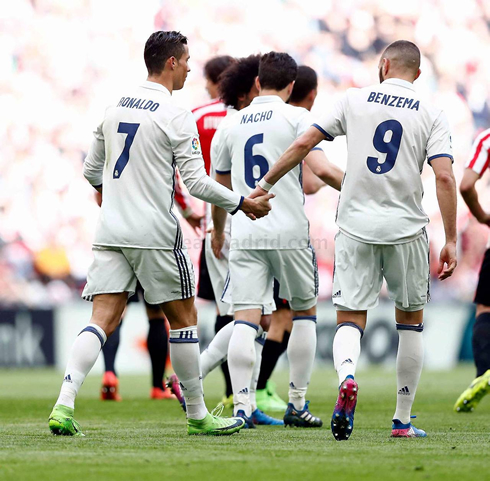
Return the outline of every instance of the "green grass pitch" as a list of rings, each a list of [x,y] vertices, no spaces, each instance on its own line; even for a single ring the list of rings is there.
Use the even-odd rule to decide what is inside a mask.
[[[330,433],[329,420],[336,397],[336,376],[332,369],[318,370],[314,374],[308,396],[312,412],[324,420],[324,428],[311,430],[287,429],[280,427],[262,427],[227,437],[190,437],[186,434],[184,416],[177,402],[148,400],[149,376],[121,376],[122,403],[98,401],[99,378],[91,375],[83,386],[77,403],[76,416],[86,434],[85,438],[53,437],[48,431],[47,420],[63,376],[53,371],[37,370],[0,371],[0,480],[159,480],[173,479],[198,480],[336,480],[469,480],[490,479],[488,464],[490,399],[484,399],[477,411],[471,414],[456,414],[451,410],[456,398],[473,378],[473,367],[465,366],[446,373],[424,372],[414,408],[417,426],[427,431],[427,439],[393,439],[389,438],[395,399],[395,372],[377,369],[360,371],[357,377],[360,387],[354,434],[348,442],[336,442]],[[220,373],[213,373],[205,382],[207,404],[210,409],[219,401],[222,388]],[[287,389],[287,373],[280,372],[274,376],[283,397]]]

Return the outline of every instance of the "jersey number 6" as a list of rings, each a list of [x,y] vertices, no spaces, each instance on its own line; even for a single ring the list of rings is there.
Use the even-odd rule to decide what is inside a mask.
[[[367,163],[368,169],[375,174],[384,174],[388,172],[394,167],[400,147],[403,131],[402,125],[396,120],[386,120],[377,126],[373,139],[373,145],[378,152],[386,154],[384,162],[382,162],[376,157],[367,157]],[[389,131],[390,133],[388,142],[386,138]]]
[[[119,122],[117,133],[123,133],[127,134],[124,147],[122,152],[116,162],[113,173],[113,179],[119,179],[129,160],[129,152],[137,131],[140,125],[135,123],[127,123]]]
[[[256,187],[256,183],[261,180],[264,175],[269,171],[269,164],[266,158],[261,155],[253,155],[253,148],[254,145],[263,143],[263,134],[256,134],[248,139],[244,148],[244,161],[245,181],[247,185],[253,189]]]

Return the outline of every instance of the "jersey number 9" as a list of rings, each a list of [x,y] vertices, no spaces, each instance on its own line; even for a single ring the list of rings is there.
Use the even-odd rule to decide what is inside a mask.
[[[253,148],[254,145],[263,143],[263,134],[256,134],[248,139],[244,148],[244,161],[245,181],[247,185],[253,189],[256,187],[256,183],[260,181],[264,175],[269,171],[269,164],[266,158],[261,155],[253,155]]]
[[[394,167],[400,147],[403,131],[402,125],[396,120],[386,120],[377,126],[373,139],[373,145],[378,152],[386,154],[385,160],[381,161],[376,157],[367,157],[367,163],[368,169],[375,174],[384,174],[388,172]],[[386,140],[388,131],[390,133],[388,141]]]

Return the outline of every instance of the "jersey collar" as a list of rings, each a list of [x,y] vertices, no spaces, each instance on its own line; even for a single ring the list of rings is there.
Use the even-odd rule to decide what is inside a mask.
[[[160,84],[159,83],[153,82],[146,80],[141,85],[141,87],[156,90],[161,91],[166,94],[171,95],[167,88]]]
[[[279,96],[275,95],[267,95],[263,96],[258,96],[253,99],[251,103],[252,104],[258,104],[272,102],[284,102]]]
[[[413,83],[407,81],[402,79],[395,78],[392,78],[384,80],[383,84],[390,84],[399,86],[410,89],[411,90],[415,90]]]

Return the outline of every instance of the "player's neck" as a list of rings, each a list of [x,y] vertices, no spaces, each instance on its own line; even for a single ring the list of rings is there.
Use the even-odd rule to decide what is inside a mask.
[[[261,89],[259,92],[259,96],[279,96],[285,103],[289,99],[290,93],[287,89],[284,89],[280,91],[275,90],[271,89]]]
[[[413,76],[406,75],[400,74],[396,73],[398,74],[391,75],[387,75],[383,80],[384,81],[390,79],[394,79],[403,80],[409,82],[413,84],[414,81]]]
[[[305,101],[297,102],[289,102],[289,104],[293,106],[305,108],[306,110],[310,111],[312,106],[311,102],[310,102],[306,100]]]
[[[148,75],[147,80],[148,81],[152,82],[157,83],[163,86],[172,94],[173,90],[173,79],[167,75],[163,74],[157,75]]]

